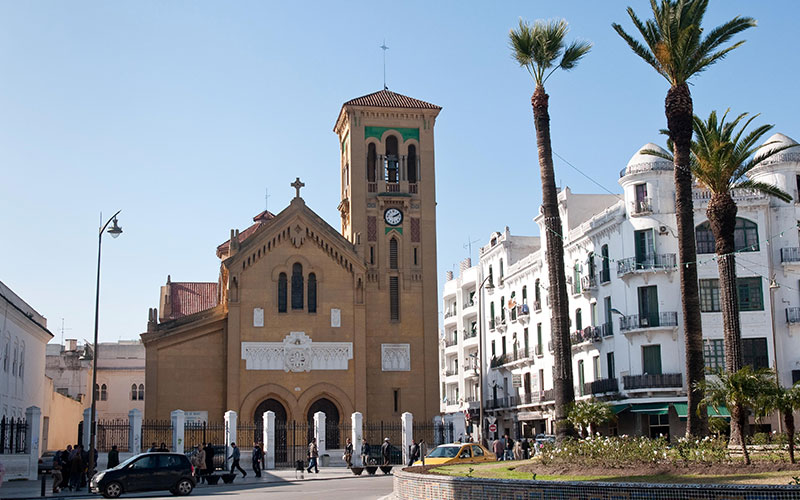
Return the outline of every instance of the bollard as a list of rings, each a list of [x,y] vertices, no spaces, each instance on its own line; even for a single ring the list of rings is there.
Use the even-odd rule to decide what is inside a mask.
[[[42,472],[41,477],[41,492],[40,490],[41,497],[45,497],[46,495],[46,477],[47,477],[46,473]]]

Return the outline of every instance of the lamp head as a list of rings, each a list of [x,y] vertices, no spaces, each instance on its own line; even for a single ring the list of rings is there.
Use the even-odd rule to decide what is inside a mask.
[[[485,286],[486,291],[490,291],[494,290],[495,286],[494,288],[492,277],[490,276],[488,281],[486,285]]]
[[[117,238],[123,232],[122,228],[118,225],[117,219],[115,216],[112,221],[113,223],[112,227],[108,228],[107,232],[114,238]]]

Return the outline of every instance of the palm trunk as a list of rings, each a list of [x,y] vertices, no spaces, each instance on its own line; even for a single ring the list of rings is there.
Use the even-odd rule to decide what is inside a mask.
[[[787,430],[787,434],[789,450],[790,461],[792,464],[796,463],[794,452],[794,447],[795,425],[793,413],[794,409],[790,408],[783,414],[785,426]]]
[[[563,254],[562,227],[558,206],[551,147],[548,105],[548,96],[542,86],[538,85],[531,99],[534,115],[542,188],[542,207],[544,219],[546,245],[546,257],[550,287],[548,292],[551,300],[551,327],[554,352],[554,388],[556,439],[559,443],[566,438],[574,436],[574,429],[567,418],[570,405],[574,402],[574,393],[571,360],[571,345],[569,339],[569,315]]]
[[[706,412],[698,413],[697,408],[703,397],[703,391],[696,386],[705,378],[702,331],[697,274],[695,233],[692,194],[692,177],[690,169],[690,149],[692,130],[693,104],[688,86],[684,83],[670,88],[665,99],[665,113],[667,118],[669,133],[674,145],[674,173],[676,196],[676,217],[679,245],[680,275],[686,358],[688,417],[686,435],[702,437],[708,434],[707,417]]]
[[[725,369],[729,374],[733,374],[742,368],[742,348],[738,297],[736,281],[734,230],[736,222],[737,207],[729,193],[714,193],[708,203],[707,214],[715,240],[719,274],[720,302],[723,318],[723,332],[725,356]],[[744,424],[739,423],[739,419],[732,419],[730,441],[733,445],[744,440]],[[743,407],[737,410],[742,414],[741,422],[746,422],[746,413]]]
[[[744,408],[740,405],[734,405],[731,409],[731,435],[730,444],[736,444],[733,440],[734,429],[737,425],[740,429],[744,429],[747,414]],[[751,463],[744,436],[740,435],[740,442],[746,466]]]

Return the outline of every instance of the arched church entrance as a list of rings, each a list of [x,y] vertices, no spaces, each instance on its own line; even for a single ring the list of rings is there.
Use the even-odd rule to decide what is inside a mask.
[[[287,452],[287,413],[285,408],[282,403],[275,399],[271,398],[263,401],[257,406],[254,415],[254,419],[256,430],[256,440],[261,441],[263,425],[263,414],[268,411],[273,411],[275,414],[275,459],[276,463],[284,463],[288,461]]]
[[[340,427],[340,415],[337,407],[333,402],[326,398],[320,398],[313,403],[309,408],[307,415],[307,419],[309,427],[309,440],[313,438],[314,430],[314,423],[313,418],[315,413],[322,412],[326,414],[326,449],[337,449],[341,448]]]

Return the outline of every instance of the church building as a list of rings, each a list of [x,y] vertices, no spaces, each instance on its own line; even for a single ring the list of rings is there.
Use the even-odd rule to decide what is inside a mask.
[[[263,411],[274,410],[278,421],[307,421],[316,411],[324,411],[330,421],[348,420],[351,413],[358,410],[368,420],[392,420],[407,411],[428,422],[439,412],[435,173],[434,164],[434,124],[441,107],[384,89],[349,101],[343,104],[334,128],[340,143],[340,232],[317,215],[301,197],[302,181],[294,180],[295,199],[277,215],[265,211],[254,217],[252,225],[243,231],[235,230],[216,250],[221,264],[217,283],[167,282],[161,289],[159,309],[151,309],[146,333],[141,335],[146,350],[145,413],[146,419],[166,419],[172,410],[207,412],[208,421],[221,421],[226,410],[237,410],[240,420],[260,422]]]

